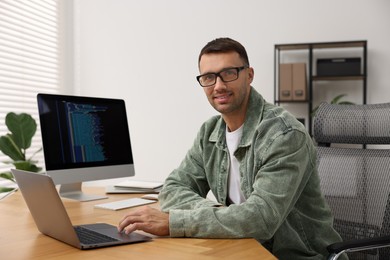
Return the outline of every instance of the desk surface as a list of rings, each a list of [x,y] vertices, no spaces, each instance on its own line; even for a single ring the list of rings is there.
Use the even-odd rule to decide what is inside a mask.
[[[207,239],[185,238],[170,238],[154,237],[153,241],[149,242],[89,250],[80,250],[41,234],[37,229],[20,192],[18,192],[0,200],[0,256],[9,259],[81,259],[85,260],[92,259],[130,259],[202,259],[259,259],[268,260],[276,258],[265,249],[254,239]],[[94,208],[95,204],[118,200],[133,197],[137,197],[141,195],[120,194],[110,195],[108,199],[88,202],[80,202],[63,199],[64,204],[72,221],[73,225],[101,222],[105,222],[114,225],[121,219],[125,212],[133,209],[127,209],[115,211]],[[103,193],[105,189],[88,187],[83,189],[88,193]],[[151,207],[158,207],[158,203],[152,203]]]

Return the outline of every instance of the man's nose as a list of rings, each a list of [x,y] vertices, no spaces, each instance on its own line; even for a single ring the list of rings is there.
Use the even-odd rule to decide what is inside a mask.
[[[226,87],[225,82],[220,78],[222,77],[218,76],[216,78],[216,82],[214,88],[214,89],[218,90],[219,89],[226,89]]]

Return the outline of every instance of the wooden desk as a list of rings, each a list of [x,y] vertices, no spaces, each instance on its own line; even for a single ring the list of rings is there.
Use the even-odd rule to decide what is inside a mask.
[[[41,234],[37,229],[28,209],[20,192],[19,191],[0,201],[0,259],[84,259],[160,259],[199,259],[257,259],[268,260],[276,258],[264,248],[255,239],[207,239],[185,238],[166,238],[156,237],[150,242],[126,245],[90,250],[80,250]],[[113,211],[94,208],[95,204],[124,199],[133,196],[139,197],[139,195],[118,194],[109,195],[109,199],[86,202],[80,202],[63,199],[65,206],[74,225],[99,222],[104,222],[116,225],[126,211],[130,210]],[[104,193],[104,188],[83,188],[88,193]],[[153,203],[151,207],[158,207],[158,203]]]

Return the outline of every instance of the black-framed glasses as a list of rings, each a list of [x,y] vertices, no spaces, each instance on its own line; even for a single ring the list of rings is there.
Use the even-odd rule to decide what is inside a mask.
[[[218,76],[224,82],[230,82],[238,79],[240,71],[246,68],[247,68],[247,66],[244,66],[240,67],[226,68],[217,73],[207,73],[196,77],[197,80],[202,87],[208,87],[214,85],[216,82]]]

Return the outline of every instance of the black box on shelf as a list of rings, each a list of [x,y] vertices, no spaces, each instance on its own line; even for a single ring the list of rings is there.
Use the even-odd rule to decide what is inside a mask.
[[[333,58],[329,59],[317,59],[317,76],[357,76],[361,75],[361,58]]]

